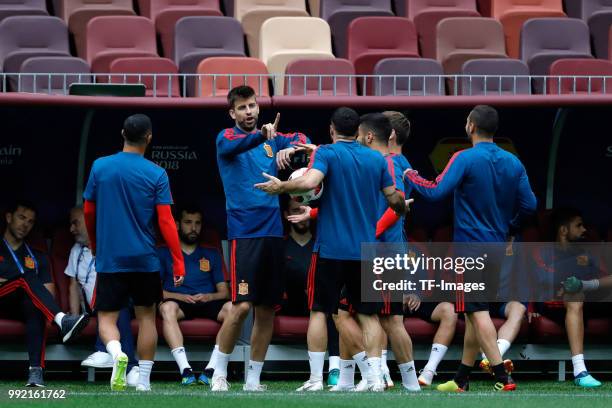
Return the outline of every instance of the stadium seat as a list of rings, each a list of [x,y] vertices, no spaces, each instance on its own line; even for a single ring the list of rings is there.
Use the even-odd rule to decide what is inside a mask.
[[[154,26],[150,20],[144,17],[136,16],[102,16],[91,19],[87,25],[86,38],[86,59],[90,65],[93,73],[109,73],[111,64],[115,59],[127,57],[146,57],[157,56],[157,52]]]
[[[438,61],[432,59],[406,58],[388,58],[378,62],[374,68],[373,75],[394,75],[405,76],[402,78],[389,77],[373,78],[375,88],[374,95],[379,96],[397,95],[408,96],[425,96],[445,95],[445,84],[442,67]],[[427,75],[432,77],[426,77],[406,78],[405,75]]]
[[[26,59],[21,66],[20,72],[23,74],[30,73],[49,73],[53,75],[50,78],[46,75],[21,77],[21,84],[13,84],[11,80],[11,86],[14,91],[63,95],[67,95],[69,87],[72,83],[91,83],[90,68],[86,61],[75,57],[65,56],[47,57],[34,57]],[[62,74],[72,74],[70,75],[60,75]]]
[[[192,96],[208,97],[213,96],[222,97],[226,97],[228,93],[233,87],[241,85],[248,85],[252,87],[258,96],[270,96],[268,80],[269,80],[267,68],[263,62],[257,58],[241,57],[211,57],[203,60],[197,67],[197,74],[208,74],[199,76],[198,80],[200,91],[194,91]],[[212,77],[210,74],[224,74]],[[244,76],[247,74],[253,76]]]
[[[561,59],[554,62],[550,67],[550,76],[566,76],[566,78],[552,79],[548,82],[548,94],[569,94],[612,93],[612,79],[596,78],[596,76],[612,76],[612,62],[606,60],[590,59]],[[571,76],[595,76],[595,78],[576,78]]]
[[[505,35],[507,55],[513,58],[519,58],[520,50],[520,37],[521,29],[525,21],[532,18],[551,17],[565,17],[562,6],[562,0],[488,0],[488,4],[481,10],[482,14],[498,19],[503,26]]]
[[[261,59],[266,65],[270,74],[284,74],[288,63],[294,60],[304,58],[334,59],[334,55],[331,52],[331,39],[329,26],[323,19],[311,17],[274,17],[265,21],[261,28],[260,45]],[[283,95],[284,79],[279,75],[275,80],[274,90],[277,95]]]
[[[243,34],[242,28],[239,22],[233,18],[229,17],[203,16],[183,17],[177,23],[175,30],[174,62],[178,65],[180,73],[195,73],[198,65],[204,58],[215,56],[245,56]]]
[[[48,15],[45,0],[11,0],[9,1],[0,2],[0,21],[7,17],[22,15]]]
[[[145,85],[146,91],[146,96],[165,96],[180,97],[180,88],[178,75],[178,69],[171,59],[156,57],[131,57],[129,58],[120,58],[116,59],[110,64],[109,71],[112,74],[139,74],[130,76],[117,75],[111,76],[111,83],[140,83]],[[156,76],[146,74],[162,74]]]
[[[87,25],[92,18],[100,16],[117,15],[134,15],[132,0],[54,0],[54,9],[57,16],[63,19],[67,24],[70,31],[73,35],[78,57],[79,56],[86,59],[86,52],[85,48]]]
[[[235,0],[235,18],[241,22],[246,39],[250,57],[260,57],[259,48],[259,37],[262,24],[268,19],[274,17],[308,17],[309,15],[306,10],[304,0]]]
[[[187,342],[214,342],[218,332],[221,327],[221,324],[214,320],[202,318],[197,318],[195,319],[178,322],[183,336]],[[160,333],[161,320],[158,319],[158,332]]]
[[[277,341],[305,340],[308,328],[309,318],[307,317],[281,316],[283,315],[274,317],[273,339]]]
[[[530,326],[530,337],[538,343],[544,344],[566,342],[567,338],[565,327],[550,319],[544,316],[533,319]],[[612,320],[608,318],[589,318],[584,320],[584,337],[585,343],[609,343],[610,335],[612,331]]]
[[[456,17],[444,19],[438,24],[437,31],[436,59],[441,63],[446,74],[459,74],[464,63],[471,59],[496,58],[503,58],[507,57],[505,50],[503,29],[500,23],[495,19],[487,18]]]
[[[473,77],[461,78],[461,84],[459,92],[463,95],[481,95],[485,94],[500,95],[531,94],[531,91],[528,77],[529,75],[529,69],[525,63],[520,60],[503,58],[505,59],[476,59],[465,62],[462,69],[462,75],[468,75]],[[522,78],[517,78],[517,76],[525,76]]]
[[[22,63],[30,57],[43,56],[70,56],[68,34],[67,28],[63,21],[57,17],[43,16],[14,16],[6,18],[0,22],[0,70],[10,73],[20,72]]]
[[[285,81],[284,94],[291,96],[350,96],[357,95],[357,82],[355,78],[355,69],[353,65],[349,60],[343,59],[324,60],[316,59],[299,59],[291,62],[287,65]],[[312,77],[304,77],[300,75],[312,75]]]
[[[601,0],[574,0],[565,2],[566,9],[568,16],[575,18],[580,18],[588,24],[590,30],[593,46],[594,55],[598,58],[604,59],[608,59],[609,29],[612,24],[612,2]]]
[[[529,67],[532,76],[548,75],[551,64],[558,59],[577,58],[591,58],[589,32],[587,25],[579,19],[561,18],[544,18],[540,19],[531,19],[524,24],[521,34],[521,58]],[[532,82],[537,93],[542,93],[546,87],[545,80],[536,79]]]
[[[476,8],[476,0],[403,0],[404,8],[406,11],[404,15],[414,23],[419,38],[420,54],[426,58],[436,58],[436,45],[437,25],[442,19],[450,17],[481,17]]]
[[[159,36],[164,56],[171,58],[173,54],[174,30],[177,21],[181,18],[187,16],[222,16],[219,5],[219,0],[138,0],[139,8],[142,15],[151,19],[154,23],[157,32]]]
[[[351,21],[357,17],[370,16],[393,16],[390,0],[321,0],[320,9],[321,17],[329,23],[333,37],[334,50],[337,57],[343,58],[347,58],[347,29]]]
[[[311,16],[316,17],[320,17],[321,15],[320,6],[321,0],[308,0],[308,4],[310,13]]]
[[[62,310],[70,310],[69,297],[69,292],[70,278],[64,273],[67,265],[71,249],[74,243],[74,238],[68,228],[61,228],[54,232],[51,242],[50,258],[53,272],[53,278],[56,288],[56,296],[59,300],[59,304]]]
[[[359,17],[351,22],[348,28],[348,58],[354,64],[356,73],[360,75],[371,75],[377,62],[385,58],[419,57],[418,44],[416,32],[413,23],[403,17]]]

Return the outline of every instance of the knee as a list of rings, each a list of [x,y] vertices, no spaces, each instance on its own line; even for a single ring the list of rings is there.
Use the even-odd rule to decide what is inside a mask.
[[[454,309],[454,305],[444,302],[446,303],[442,303],[437,307],[440,307],[440,323],[456,324],[458,318],[457,314]]]
[[[566,302],[565,306],[568,313],[582,313],[583,311],[583,307],[584,303],[582,302]]]
[[[252,306],[251,303],[247,302],[242,302],[231,305],[231,309],[232,315],[237,317],[238,319],[242,319],[246,318],[246,317],[251,310]]]
[[[507,319],[510,320],[520,320],[523,318],[526,311],[526,307],[522,304],[518,302],[510,302],[506,307],[507,312],[506,310]]]
[[[160,305],[159,310],[160,308],[160,313],[164,321],[173,320],[177,320],[178,310],[179,309],[178,305],[174,302],[170,301],[171,302],[165,302]]]

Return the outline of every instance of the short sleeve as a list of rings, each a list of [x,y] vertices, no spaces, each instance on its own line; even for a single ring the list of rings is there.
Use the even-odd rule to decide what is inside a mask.
[[[96,202],[97,193],[96,170],[97,169],[96,162],[94,162],[93,166],[92,166],[87,184],[84,192],[83,197],[86,201]]]
[[[75,245],[73,247],[70,252],[69,258],[64,273],[68,276],[73,278],[76,277],[76,264],[78,255],[78,251]]]
[[[308,168],[316,169],[320,171],[326,176],[328,169],[328,163],[327,150],[323,147],[318,147],[312,154],[311,160]]]
[[[225,280],[223,271],[223,267],[221,255],[219,251],[215,249],[212,252],[210,261],[211,263],[211,267],[213,280],[215,285],[224,282]]]
[[[155,204],[169,205],[173,204],[170,188],[169,180],[166,172],[163,171],[158,180],[156,186],[156,197]]]

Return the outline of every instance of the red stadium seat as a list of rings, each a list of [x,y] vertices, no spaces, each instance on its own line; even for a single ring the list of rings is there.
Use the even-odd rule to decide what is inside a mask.
[[[291,76],[285,78],[284,95],[297,95],[304,96],[309,95],[332,96],[351,96],[357,94],[357,83],[355,77],[355,69],[353,65],[349,60],[343,59],[324,60],[318,59],[299,59],[289,63],[286,69],[286,74]],[[300,75],[314,75],[311,77],[300,77]]]
[[[371,75],[377,62],[384,58],[401,57],[419,57],[416,31],[412,22],[405,18],[397,17],[360,17],[351,22],[348,29],[348,58],[354,64],[356,73],[360,75]]]
[[[90,65],[93,73],[109,73],[111,64],[115,59],[127,57],[158,57],[153,23],[145,17],[131,16],[104,16],[94,18],[87,24],[86,45],[86,60]]]
[[[533,341],[539,343],[566,343],[567,337],[565,327],[546,317],[544,316],[533,319],[530,328],[530,336]],[[590,318],[585,319],[584,338],[586,343],[609,343],[610,333],[612,333],[612,319],[606,318]]]
[[[139,74],[130,76],[115,75],[111,77],[111,83],[141,83],[145,85],[146,89],[146,96],[165,96],[180,97],[180,88],[178,75],[178,69],[171,59],[156,57],[135,57],[133,58],[120,58],[116,59],[111,63],[109,71],[112,74]],[[147,74],[160,74],[155,77]]]
[[[569,94],[580,93],[584,94],[597,93],[612,93],[612,79],[596,78],[598,76],[612,76],[612,62],[606,60],[590,59],[561,59],[554,62],[550,67],[550,76],[567,76],[566,78],[556,79],[551,79],[548,83],[548,94]],[[572,76],[590,76],[595,77],[590,79],[584,78],[572,78]]]
[[[305,340],[307,331],[309,319],[308,317],[280,316],[275,316],[274,321],[273,338],[277,340]]]
[[[263,62],[257,58],[243,57],[212,57],[201,60],[197,68],[197,74],[206,74],[198,77],[200,89],[198,94],[197,89],[192,91],[194,96],[208,97],[211,96],[226,97],[231,88],[244,84],[251,86],[255,91],[258,96],[269,96],[268,72],[267,68]],[[209,74],[221,74],[217,76],[212,76]]]
[[[216,336],[221,326],[221,324],[213,320],[200,318],[197,318],[192,320],[182,321],[179,324],[182,334],[186,341],[197,342],[205,341],[214,343]],[[159,320],[158,324],[162,322]]]

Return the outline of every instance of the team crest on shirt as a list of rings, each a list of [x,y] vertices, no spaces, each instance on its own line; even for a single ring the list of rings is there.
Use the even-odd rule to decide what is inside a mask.
[[[241,295],[248,295],[249,292],[248,283],[243,281],[238,285],[238,294]]]
[[[577,265],[580,266],[587,266],[589,261],[588,256],[589,255],[579,255],[581,256],[577,256]]]
[[[35,263],[32,257],[28,256],[26,256],[25,259],[25,267],[28,269],[35,269]]]
[[[265,143],[264,142],[263,147],[266,153],[267,157],[271,158],[274,156],[272,147],[267,143]]]
[[[199,261],[199,265],[200,271],[205,272],[210,272],[210,262],[209,260],[205,258],[201,258]]]

